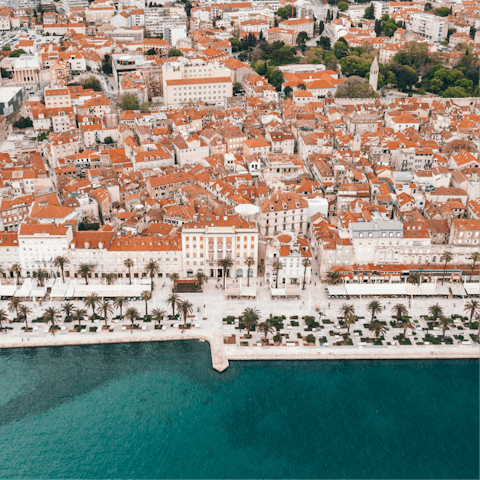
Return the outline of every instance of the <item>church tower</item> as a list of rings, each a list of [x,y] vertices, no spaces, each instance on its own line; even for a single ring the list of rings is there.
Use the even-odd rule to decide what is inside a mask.
[[[377,90],[378,82],[379,68],[378,64],[377,57],[375,57],[370,70],[369,83],[374,91],[376,92]]]

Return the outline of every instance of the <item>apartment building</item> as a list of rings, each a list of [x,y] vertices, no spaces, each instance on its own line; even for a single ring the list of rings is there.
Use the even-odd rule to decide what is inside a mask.
[[[406,29],[419,34],[423,37],[435,42],[439,42],[446,39],[448,31],[448,20],[442,17],[427,13],[421,12],[412,14],[409,25],[408,23]]]
[[[229,216],[200,216],[198,221],[186,224],[182,227],[182,259],[184,272],[187,276],[191,276],[198,272],[203,272],[210,278],[235,277],[257,277],[257,271],[256,267],[249,269],[245,263],[245,258],[252,257],[258,265],[258,247],[259,231],[254,222],[248,222],[237,216],[227,215]],[[232,269],[224,272],[222,267],[218,265],[218,261],[224,258],[230,258],[233,263]]]
[[[67,255],[68,248],[73,236],[72,226],[45,224],[21,224],[18,231],[19,253],[19,260],[22,267],[23,276],[31,276],[34,271],[40,268],[44,269],[52,276],[60,276],[59,269],[52,264],[55,257]]]
[[[175,105],[191,103],[198,101],[202,101],[210,104],[223,105],[226,98],[233,96],[233,82],[231,76],[230,70],[225,67],[221,64],[211,63],[201,60],[190,61],[181,58],[173,62],[168,62],[163,65],[163,93],[165,105]]]
[[[308,215],[308,202],[299,195],[293,192],[282,192],[280,193],[274,193],[260,201],[259,206],[261,210],[260,223],[260,231],[263,236],[275,235],[277,233],[287,231],[305,235],[307,231]]]
[[[146,188],[150,198],[154,199],[167,198],[173,198],[174,193],[179,187],[187,185],[193,185],[197,183],[194,177],[187,172],[180,172],[175,174],[160,176],[149,177],[146,181]]]
[[[286,30],[295,31],[298,35],[301,31],[307,33],[308,37],[312,37],[314,30],[314,21],[306,18],[301,18],[299,19],[289,19],[284,21],[279,24],[279,28]]]

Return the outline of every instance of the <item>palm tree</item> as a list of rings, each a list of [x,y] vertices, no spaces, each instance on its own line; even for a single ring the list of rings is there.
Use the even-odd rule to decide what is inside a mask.
[[[26,305],[20,305],[19,308],[20,313],[23,318],[25,322],[25,331],[27,331],[28,330],[28,326],[27,317],[33,313],[33,310],[29,307]]]
[[[10,269],[10,273],[11,271],[13,275],[17,277],[17,280],[21,275],[22,268],[20,264],[17,263],[13,265],[12,266]]]
[[[172,291],[176,290],[176,284],[179,279],[179,275],[176,273],[172,273],[170,276],[170,280],[171,280],[173,284]]]
[[[302,261],[302,265],[304,268],[303,289],[302,287],[303,291],[305,289],[306,277],[306,271],[307,267],[310,267],[312,263],[310,259],[311,258],[303,258]]]
[[[225,288],[227,273],[233,266],[233,262],[231,258],[226,257],[217,261],[217,264],[222,267],[223,271],[223,287],[225,291]]]
[[[3,309],[0,309],[0,328],[3,328],[3,322],[6,322],[8,319],[8,317],[6,313]]]
[[[258,321],[260,320],[260,313],[257,309],[253,308],[246,308],[242,314],[242,322],[244,326],[247,330],[247,337],[249,337],[251,331],[255,329],[258,325]]]
[[[397,322],[400,322],[400,320],[402,316],[406,316],[408,315],[408,311],[404,304],[400,304],[402,303],[397,303],[392,307],[391,311],[392,315],[396,315]]]
[[[371,321],[373,321],[374,317],[378,314],[382,312],[384,308],[379,301],[375,300],[372,300],[368,305],[366,310],[370,312],[372,316]]]
[[[158,325],[161,325],[161,323],[166,315],[166,314],[165,310],[159,309],[153,309],[151,315],[152,315],[152,319],[157,322]]]
[[[42,286],[43,288],[45,279],[48,278],[48,272],[44,269],[40,268],[32,272],[32,277],[37,279],[40,284],[41,288]]]
[[[16,317],[18,318],[18,309],[21,303],[21,300],[17,297],[12,297],[8,305],[8,311],[11,313],[15,312]]]
[[[247,266],[247,287],[249,287],[249,277],[250,279],[249,273],[251,268],[255,263],[255,259],[252,257],[250,256],[245,258],[244,262]]]
[[[130,320],[133,328],[134,321],[140,317],[139,313],[136,308],[133,307],[128,309],[125,316],[126,316],[126,318]]]
[[[59,311],[54,307],[50,307],[45,310],[44,315],[44,319],[48,322],[46,323],[50,322],[52,323],[52,327],[54,327],[56,322],[60,317]]]
[[[61,270],[62,282],[64,282],[64,269],[65,265],[69,263],[69,261],[68,257],[64,256],[58,256],[54,258],[53,265]]]
[[[401,326],[403,329],[403,337],[406,338],[406,330],[409,328],[413,330],[415,329],[415,325],[407,318],[406,318],[402,320]]]
[[[473,252],[471,256],[472,264],[472,268],[470,274],[470,281],[471,281],[473,273],[476,263],[480,261],[480,252]]]
[[[445,251],[441,257],[440,259],[443,263],[444,261],[444,268],[442,280],[442,286],[444,283],[445,276],[447,264],[453,259],[453,255],[451,252],[447,251]]]
[[[170,305],[172,309],[172,315],[174,318],[175,314],[175,307],[179,305],[180,299],[180,297],[176,294],[172,292],[167,298],[165,303],[168,305]]]
[[[144,269],[144,274],[149,275],[152,280],[152,286],[153,284],[153,278],[154,276],[159,274],[160,270],[160,268],[157,262],[152,260],[148,263],[147,264]]]
[[[78,309],[78,307],[75,311],[74,316],[74,320],[77,321],[79,326],[81,326],[81,321],[83,321],[85,317],[86,315],[87,317],[87,313],[85,309]]]
[[[124,266],[128,268],[129,282],[131,286],[131,269],[134,265],[134,261],[132,259],[128,258],[124,261]]]
[[[387,330],[385,326],[380,322],[376,320],[372,320],[368,325],[368,329],[374,333],[377,341],[380,336],[385,334]]]
[[[179,302],[178,307],[180,312],[181,311],[182,312],[184,320],[184,329],[186,329],[187,325],[187,317],[188,315],[193,313],[193,304],[187,300],[186,300]]]
[[[443,314],[440,318],[440,326],[442,330],[442,335],[445,339],[445,334],[447,330],[450,330],[451,322],[452,324],[452,319],[449,317],[443,316]]]
[[[65,315],[65,320],[70,320],[73,315],[75,308],[74,304],[68,302],[63,305],[62,304],[61,310]]]
[[[141,294],[140,298],[145,302],[146,313],[145,316],[148,317],[148,301],[150,301],[152,297],[152,293],[149,291],[143,291]]]
[[[198,272],[194,275],[195,281],[195,285],[201,289],[202,291],[202,287],[204,283],[208,283],[208,277],[202,272]]]
[[[327,283],[330,285],[335,285],[337,284],[342,283],[342,279],[339,273],[340,272],[328,272],[327,275]]]
[[[116,297],[113,302],[114,307],[120,309],[120,317],[122,317],[122,311],[124,307],[128,307],[129,303],[127,299],[127,298],[120,296],[121,297]]]
[[[110,285],[114,284],[117,278],[117,274],[113,273],[102,273],[102,278],[104,278],[106,282],[107,285]]]
[[[92,267],[90,264],[83,263],[81,264],[80,264],[79,268],[76,273],[81,277],[85,279],[86,283],[87,286],[88,284],[88,278],[91,273]]]
[[[95,307],[99,304],[101,300],[97,293],[92,293],[92,294],[86,297],[83,301],[84,305],[88,308],[92,308],[92,317],[96,316],[95,315]]]
[[[353,314],[348,314],[348,315],[344,317],[344,325],[347,329],[347,335],[349,335],[350,326],[356,323],[357,319],[357,317]]]
[[[339,312],[343,317],[345,323],[346,318],[350,316],[355,316],[355,312],[354,307],[353,305],[344,304],[340,307]]]
[[[6,278],[6,274],[4,269],[0,266],[0,276]]]
[[[105,326],[108,327],[108,316],[113,314],[114,309],[112,305],[109,301],[105,300],[104,300],[100,303],[99,307],[99,311],[103,314],[105,322]]]
[[[418,272],[410,272],[410,273],[408,277],[408,282],[414,285],[420,286],[421,284],[421,274]]]
[[[283,269],[283,265],[281,261],[277,259],[273,262],[272,267],[276,274],[276,287],[278,290],[278,272]]]
[[[478,301],[476,300],[471,300],[471,301],[465,304],[464,311],[469,312],[470,314],[469,322],[471,323],[474,315],[480,311],[480,305]]]
[[[267,320],[263,322],[258,325],[259,331],[261,331],[263,332],[265,336],[265,340],[267,340],[267,337],[269,333],[273,333],[275,330],[275,328],[269,319],[265,319]]]
[[[443,316],[443,309],[438,303],[431,306],[430,306],[428,310],[431,317],[433,317],[433,322],[435,326],[437,319],[441,316]]]

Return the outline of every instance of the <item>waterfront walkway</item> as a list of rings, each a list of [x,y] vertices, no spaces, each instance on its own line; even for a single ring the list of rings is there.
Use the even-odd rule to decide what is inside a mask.
[[[369,301],[360,299],[342,300],[326,299],[324,284],[308,285],[299,300],[272,299],[269,291],[266,287],[258,288],[256,300],[230,300],[226,299],[223,290],[215,288],[215,283],[204,285],[204,293],[180,295],[193,303],[196,317],[195,327],[184,332],[178,328],[181,321],[164,320],[162,329],[156,329],[153,323],[139,322],[141,329],[130,331],[127,321],[113,323],[109,321],[110,329],[102,329],[104,322],[82,322],[86,327],[82,333],[71,331],[73,324],[59,322],[61,329],[53,335],[45,323],[28,323],[36,329],[28,334],[21,330],[25,323],[8,323],[9,331],[0,333],[0,348],[36,347],[70,345],[83,345],[138,342],[194,340],[207,341],[211,346],[213,368],[220,372],[228,368],[229,361],[247,360],[380,359],[417,359],[480,358],[480,345],[474,341],[477,331],[458,320],[446,334],[453,342],[452,344],[432,344],[431,337],[438,337],[441,333],[438,328],[427,330],[427,323],[421,316],[427,313],[429,305],[439,302],[447,315],[458,314],[466,315],[463,311],[466,299],[414,299],[412,303],[407,299],[378,299],[387,309],[378,316],[388,327],[382,346],[367,343],[373,335],[366,327],[370,319],[366,307]],[[263,320],[271,315],[286,315],[284,328],[280,331],[283,342],[273,345],[271,333],[268,346],[262,344],[263,335],[254,332],[248,340],[244,331],[240,331],[237,324],[224,324],[223,319],[228,315],[239,316],[246,307],[258,308]],[[415,331],[407,330],[407,336],[411,341],[412,345],[399,345],[399,336],[404,330],[390,326],[391,317],[390,310],[395,303],[404,303],[417,325]],[[338,325],[338,309],[344,303],[353,304],[358,315],[365,316],[350,328],[351,346],[342,345],[346,331]],[[165,299],[171,291],[170,284],[156,286],[149,308],[166,308]],[[60,307],[62,302],[51,300],[40,305],[32,302],[23,302],[33,309],[32,319],[41,316],[47,307]],[[320,324],[320,328],[306,332],[306,325],[302,317],[306,315],[313,315]],[[129,302],[142,313],[145,307],[144,302]],[[306,335],[313,335],[315,342],[314,347],[307,343]],[[324,314],[320,320],[315,308],[319,303]],[[73,304],[80,308],[85,308],[82,302],[74,299]],[[291,316],[298,316],[298,325],[292,325]],[[7,310],[8,302],[4,301],[0,307]]]

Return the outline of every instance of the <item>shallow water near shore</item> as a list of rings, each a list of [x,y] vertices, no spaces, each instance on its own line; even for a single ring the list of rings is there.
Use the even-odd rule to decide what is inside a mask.
[[[0,478],[400,478],[479,478],[479,360],[407,361],[288,361],[230,362],[230,367],[221,374],[212,369],[209,344],[194,341],[0,350]]]

